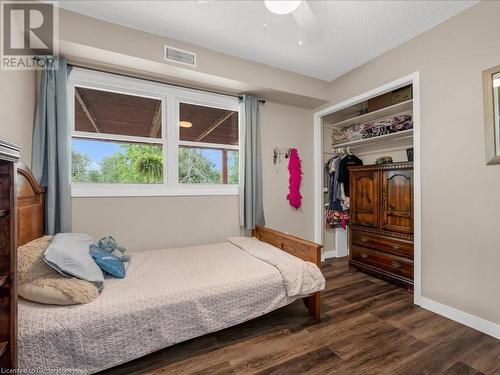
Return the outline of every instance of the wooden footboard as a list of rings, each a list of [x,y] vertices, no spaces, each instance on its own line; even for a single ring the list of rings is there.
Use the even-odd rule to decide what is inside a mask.
[[[299,258],[313,263],[320,267],[321,259],[321,253],[322,245],[317,244],[288,234],[261,226],[257,226],[252,232],[252,235],[259,240],[270,244]],[[304,298],[304,302],[309,311],[309,313],[314,319],[319,320],[320,318],[320,292],[317,292],[308,297]]]

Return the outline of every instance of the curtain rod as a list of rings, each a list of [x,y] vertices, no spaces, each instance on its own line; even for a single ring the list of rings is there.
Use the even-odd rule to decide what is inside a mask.
[[[263,99],[259,99],[258,102],[262,104],[265,104],[266,102],[267,101]],[[241,99],[244,97],[242,96],[238,96],[239,99]]]
[[[240,99],[243,97],[240,95],[236,95],[228,94],[210,90],[193,87],[186,86],[182,85],[149,78],[140,77],[125,73],[119,73],[94,67],[90,65],[79,64],[68,61],[68,65],[74,67],[93,70],[105,73],[114,74],[132,78],[140,79],[152,82],[167,84],[172,86],[189,89],[194,89],[205,92],[222,95],[233,97]],[[265,104],[265,100],[259,100],[260,103]]]

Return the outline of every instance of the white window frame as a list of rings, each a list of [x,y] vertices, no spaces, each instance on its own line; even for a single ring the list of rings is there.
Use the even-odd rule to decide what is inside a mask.
[[[72,197],[155,196],[214,195],[238,195],[239,186],[228,184],[194,184],[178,183],[178,154],[179,146],[183,145],[196,147],[236,149],[241,151],[240,145],[226,145],[195,142],[180,141],[178,124],[179,114],[179,104],[184,103],[204,106],[239,112],[238,98],[234,97],[175,86],[80,68],[73,68],[68,78],[68,92],[69,114],[72,138],[89,139],[100,139],[158,144],[162,144],[163,150],[164,179],[162,184],[95,183],[80,183],[72,182]],[[162,101],[162,111],[161,138],[138,137],[122,135],[75,131],[75,87],[81,87],[129,95],[140,96]],[[241,185],[242,173],[240,168],[239,179]]]

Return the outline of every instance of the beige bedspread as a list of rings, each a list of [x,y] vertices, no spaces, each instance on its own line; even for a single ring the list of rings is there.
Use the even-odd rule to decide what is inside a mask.
[[[57,373],[80,374],[93,373],[139,357],[182,341],[237,324],[264,314],[300,298],[300,294],[288,295],[283,276],[288,270],[279,270],[272,259],[260,259],[249,252],[229,242],[176,249],[159,250],[133,253],[126,279],[106,279],[103,292],[96,300],[86,305],[70,306],[46,306],[20,299],[19,305],[19,367],[47,373],[52,369],[65,370]],[[316,289],[306,282],[308,293],[324,288],[324,283],[317,283]]]

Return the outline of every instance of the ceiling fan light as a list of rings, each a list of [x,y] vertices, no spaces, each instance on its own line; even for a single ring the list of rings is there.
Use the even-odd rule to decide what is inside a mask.
[[[297,9],[300,5],[301,4],[301,0],[286,1],[276,0],[265,0],[265,5],[268,10],[273,13],[280,15],[285,15],[291,13]]]
[[[179,121],[179,126],[183,128],[190,128],[192,127],[192,123],[187,121]]]

